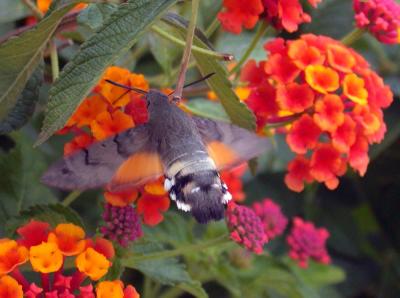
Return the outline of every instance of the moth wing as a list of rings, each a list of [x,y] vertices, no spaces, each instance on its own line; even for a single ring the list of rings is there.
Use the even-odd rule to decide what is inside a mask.
[[[163,174],[163,168],[161,160],[158,154],[155,151],[148,150],[142,151],[132,155],[125,161],[119,167],[112,178],[110,183],[107,185],[107,189],[114,192],[121,191],[134,188],[139,185],[143,184],[148,181],[153,180],[159,177]]]
[[[131,161],[134,155],[144,152],[156,152],[154,147],[151,143],[147,125],[140,125],[109,138],[101,142],[97,142],[86,148],[65,157],[51,166],[40,179],[44,184],[58,188],[68,190],[77,189],[81,190],[100,187],[109,183],[113,178],[116,172],[122,172],[121,168],[126,171],[127,167],[126,163],[133,167],[131,171],[136,171],[138,177],[140,172],[140,168],[135,168]]]
[[[196,117],[194,115],[193,119],[204,142],[207,147],[210,156],[214,161],[218,169],[221,170],[233,167],[240,164],[245,161],[258,156],[265,152],[270,146],[270,142],[266,137],[261,137],[250,131],[232,124],[214,120]]]

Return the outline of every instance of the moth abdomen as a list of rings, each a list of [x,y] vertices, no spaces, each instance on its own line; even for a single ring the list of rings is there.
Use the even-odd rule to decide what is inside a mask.
[[[225,206],[232,197],[228,191],[226,185],[221,180],[217,171],[213,169],[204,170],[187,173],[189,169],[186,168],[185,171],[181,171],[171,178],[166,177],[165,182],[165,188],[169,193],[171,199],[175,201],[178,208],[186,212],[191,212],[198,222],[202,223],[206,223],[211,220],[221,220],[224,216]]]

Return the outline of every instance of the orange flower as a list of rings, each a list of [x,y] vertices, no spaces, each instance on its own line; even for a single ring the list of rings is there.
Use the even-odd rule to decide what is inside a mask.
[[[96,281],[103,277],[108,271],[111,266],[111,262],[102,254],[93,249],[94,248],[88,247],[85,251],[78,255],[75,261],[76,266],[78,270],[91,278],[91,279]]]
[[[99,298],[122,298],[124,297],[123,284],[120,280],[115,280],[117,281],[104,281],[99,283],[96,288],[96,297]]]
[[[90,125],[92,132],[94,136],[97,140],[102,140],[108,137],[130,128],[134,127],[134,123],[131,117],[119,110],[116,110],[111,114],[107,111],[101,113],[97,115],[96,120],[92,121]]]
[[[313,105],[314,99],[314,93],[307,84],[290,83],[284,86],[279,86],[277,90],[277,101],[279,102],[282,109],[290,111],[296,113],[302,112]]]
[[[339,87],[339,77],[338,73],[331,68],[320,65],[308,65],[305,70],[305,77],[308,84],[315,90],[321,93],[326,94],[333,91],[337,90]]]
[[[106,80],[111,80],[120,84],[141,89],[147,91],[149,88],[148,82],[145,79],[143,75],[139,74],[132,73],[127,69],[115,66],[107,68],[103,75],[101,80],[95,88],[94,91],[102,95],[114,108],[123,107],[127,105],[130,101],[132,96],[140,96],[136,94],[131,92],[127,92],[125,89],[106,82]]]
[[[344,106],[342,101],[340,97],[334,94],[327,94],[321,99],[316,102],[315,107],[315,112],[313,118],[316,124],[323,130],[331,132],[331,131],[335,131],[337,127],[343,123],[344,119]]]
[[[96,119],[97,115],[103,112],[107,111],[107,107],[108,105],[104,97],[96,94],[86,98],[79,106],[78,108],[68,121],[67,126],[71,126],[75,125],[79,127],[90,125],[91,122]]]
[[[63,256],[60,250],[58,249],[57,244],[48,242],[50,243],[43,243],[39,245],[33,246],[30,248],[29,255],[30,260],[33,270],[43,273],[49,273],[58,271],[62,267],[63,263]]]
[[[343,81],[343,94],[349,98],[351,100],[361,105],[366,105],[367,103],[368,92],[365,88],[364,86],[365,84],[363,79],[359,77],[355,74],[350,74],[346,75]]]
[[[128,205],[134,202],[139,196],[139,192],[135,189],[131,191],[117,192],[112,192],[106,191],[104,192],[104,196],[107,202],[112,205],[114,206],[123,207]]]
[[[321,64],[324,62],[325,58],[317,48],[313,46],[309,46],[305,41],[300,39],[295,41],[291,43],[288,48],[288,56],[292,59],[294,64],[299,68],[303,70],[309,65]]]
[[[13,278],[7,275],[0,277],[0,297],[7,298],[21,298],[23,297],[23,293],[22,286]]]
[[[356,59],[355,58],[349,50],[342,46],[335,44],[329,44],[327,47],[327,55],[329,63],[332,68],[336,69],[345,73],[347,73],[351,72],[353,67],[356,63]]]
[[[23,246],[19,246],[16,241],[5,238],[0,239],[0,275],[6,274],[14,270],[18,266],[24,263],[28,260],[28,256],[29,254],[27,248]]]
[[[59,224],[52,233],[50,233],[48,237],[48,241],[57,245],[63,255],[67,256],[71,256],[76,255],[80,253],[85,249],[86,243],[85,239],[85,234],[84,230],[80,227],[71,223],[65,223],[63,224]]]

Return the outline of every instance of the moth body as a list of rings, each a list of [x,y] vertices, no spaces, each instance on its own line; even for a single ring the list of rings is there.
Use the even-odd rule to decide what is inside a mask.
[[[149,104],[149,123],[152,142],[158,145],[157,151],[159,152],[163,165],[165,178],[165,188],[169,193],[171,199],[175,201],[178,208],[186,212],[190,211],[199,222],[204,223],[210,220],[218,220],[223,218],[224,214],[224,206],[229,200],[226,199],[230,196],[224,196],[227,190],[223,188],[215,163],[209,156],[206,148],[194,122],[189,116],[175,105],[169,102],[167,97],[156,90],[153,94],[151,90],[147,97]],[[166,128],[169,132],[168,134],[164,133]]]

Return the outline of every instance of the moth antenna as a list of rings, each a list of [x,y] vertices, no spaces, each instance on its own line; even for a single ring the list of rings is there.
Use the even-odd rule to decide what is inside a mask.
[[[128,91],[132,91],[145,95],[147,95],[148,92],[141,89],[136,88],[127,86],[122,84],[120,84],[111,80],[107,79],[105,81],[111,84],[128,90]]]
[[[212,73],[210,73],[203,77],[199,79],[185,85],[182,87],[185,88],[191,86],[206,80],[215,74],[214,72]],[[169,92],[168,96],[172,95],[175,91],[174,91],[170,93]]]

